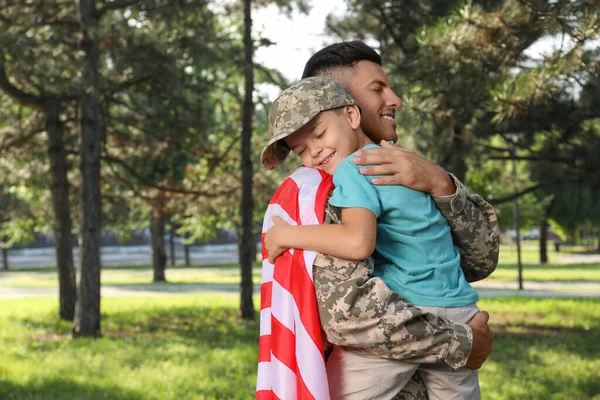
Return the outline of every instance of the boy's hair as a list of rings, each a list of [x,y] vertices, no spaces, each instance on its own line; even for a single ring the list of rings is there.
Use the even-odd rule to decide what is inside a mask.
[[[302,79],[309,77],[321,75],[330,75],[335,69],[342,68],[352,67],[358,62],[364,60],[370,61],[382,66],[382,58],[373,48],[360,41],[348,41],[346,42],[341,42],[330,45],[322,49],[309,58],[306,64],[302,75]]]

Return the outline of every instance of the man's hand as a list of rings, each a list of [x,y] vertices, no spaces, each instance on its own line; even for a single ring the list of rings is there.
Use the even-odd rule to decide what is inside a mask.
[[[284,220],[278,217],[273,217],[272,220],[275,224],[266,232],[264,241],[268,256],[269,262],[274,263],[276,258],[288,249],[288,248],[282,246],[280,240],[283,234],[283,230],[286,226],[290,226]]]
[[[477,313],[468,324],[472,328],[473,338],[473,343],[471,352],[465,365],[467,368],[474,369],[479,369],[489,356],[492,350],[492,344],[494,336],[488,325],[489,315],[486,311]]]
[[[386,175],[372,180],[373,184],[400,185],[436,196],[453,195],[456,191],[456,186],[447,172],[442,168],[421,157],[413,151],[401,148],[382,140],[380,144],[381,148],[375,149],[361,150],[356,153],[355,163],[359,165],[374,165],[360,170],[363,175]]]

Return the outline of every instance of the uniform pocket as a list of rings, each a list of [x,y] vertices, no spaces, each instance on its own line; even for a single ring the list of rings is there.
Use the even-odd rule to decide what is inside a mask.
[[[320,275],[325,275],[335,277],[340,280],[344,281],[355,277],[356,273],[360,270],[360,275],[364,275],[365,271],[370,274],[372,273],[373,263],[371,259],[364,260],[360,261],[356,260],[347,260],[319,253],[314,261],[313,265]]]

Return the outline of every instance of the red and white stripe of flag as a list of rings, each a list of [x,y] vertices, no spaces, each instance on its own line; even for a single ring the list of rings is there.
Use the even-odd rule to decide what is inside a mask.
[[[283,182],[272,198],[265,215],[262,232],[263,254],[262,271],[259,354],[258,375],[256,394],[257,399],[301,400],[305,399],[328,400],[329,394],[318,311],[312,278],[312,267],[317,252],[290,249],[279,257],[274,265],[269,262],[264,247],[264,233],[273,225],[272,218],[278,216],[293,225],[308,225],[322,223],[328,194],[333,186],[331,176],[321,171],[304,167],[300,167]]]

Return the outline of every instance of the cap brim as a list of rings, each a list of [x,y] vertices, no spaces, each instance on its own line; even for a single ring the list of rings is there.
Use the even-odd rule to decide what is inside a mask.
[[[285,143],[282,143],[281,140],[290,135],[286,135],[280,138],[276,137],[272,138],[264,148],[261,153],[261,162],[266,169],[272,170],[276,168],[286,159],[289,154],[290,150]]]

